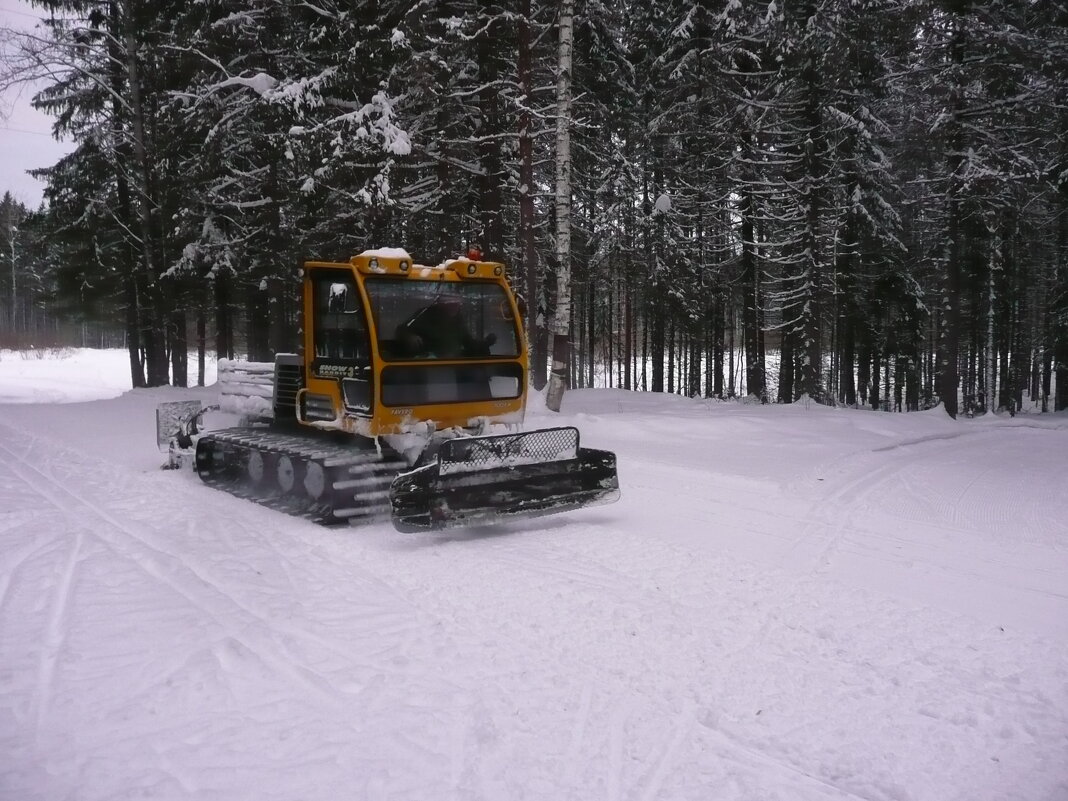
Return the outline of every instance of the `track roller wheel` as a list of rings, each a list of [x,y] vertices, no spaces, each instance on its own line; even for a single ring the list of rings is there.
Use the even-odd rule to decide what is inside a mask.
[[[246,469],[250,484],[255,487],[260,487],[263,485],[267,470],[265,454],[260,451],[255,449],[251,449],[248,454]]]
[[[297,483],[298,464],[289,455],[281,455],[278,460],[276,467],[276,473],[278,484],[284,495],[290,496],[293,493]]]
[[[304,472],[303,485],[305,490],[309,498],[313,501],[319,501],[324,498],[327,490],[327,472],[323,465],[316,461],[309,461]]]

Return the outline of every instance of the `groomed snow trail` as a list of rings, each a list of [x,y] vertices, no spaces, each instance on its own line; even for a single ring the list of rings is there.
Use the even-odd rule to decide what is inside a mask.
[[[821,453],[830,425],[821,424],[781,447],[817,455],[770,482],[737,451],[759,419],[701,420],[674,445],[656,436],[658,414],[578,415],[585,443],[619,451],[624,498],[619,504],[551,518],[427,537],[401,536],[386,526],[329,531],[205,488],[192,476],[139,469],[144,455],[102,454],[51,440],[46,415],[0,408],[0,798],[407,799],[782,799],[1057,801],[1068,797],[1068,655],[1056,624],[1043,637],[969,604],[987,584],[995,597],[1063,614],[1064,499],[1049,498],[1056,480],[1013,483],[1015,472],[980,459],[992,449],[1039,462],[1037,476],[1056,470],[1056,449],[1039,446],[1051,432],[989,432],[937,442],[915,432]],[[717,461],[694,456],[712,442],[732,451]],[[1011,511],[995,502],[1002,490],[1017,498]],[[948,597],[924,598],[944,579]],[[936,475],[959,462],[951,483]]]

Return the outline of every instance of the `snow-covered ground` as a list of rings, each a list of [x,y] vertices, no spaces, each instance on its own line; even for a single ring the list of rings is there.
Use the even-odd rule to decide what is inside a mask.
[[[0,799],[476,799],[1000,801],[1068,800],[1068,416],[1038,415],[951,421],[941,411],[907,414],[711,402],[610,390],[571,392],[559,417],[533,408],[529,426],[574,423],[586,444],[617,451],[623,498],[618,504],[536,520],[429,536],[399,535],[389,526],[327,530],[206,488],[191,474],[158,471],[153,409],[158,400],[212,396],[214,388],[125,391],[125,354],[80,351],[61,359],[0,358],[0,584]]]

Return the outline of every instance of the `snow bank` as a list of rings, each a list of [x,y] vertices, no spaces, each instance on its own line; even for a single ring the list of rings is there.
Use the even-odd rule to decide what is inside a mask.
[[[127,350],[112,349],[106,350],[83,348],[53,348],[22,351],[0,350],[0,403],[70,403],[117,397],[131,388],[129,357]],[[216,381],[216,368],[213,360],[206,363],[206,383],[210,385]],[[190,355],[189,366],[191,378],[196,379],[196,353]]]

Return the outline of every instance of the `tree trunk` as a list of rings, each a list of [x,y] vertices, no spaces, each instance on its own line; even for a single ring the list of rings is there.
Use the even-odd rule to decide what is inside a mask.
[[[918,364],[915,358],[910,358],[907,363],[906,372],[906,411],[919,411],[920,380]]]
[[[247,343],[248,357],[250,361],[265,362],[270,361],[274,358],[270,351],[269,295],[265,278],[261,283],[251,283],[247,286],[246,295]]]
[[[552,366],[546,397],[546,405],[551,411],[559,412],[567,385],[570,356],[569,332],[571,317],[571,236],[570,225],[571,203],[571,172],[570,137],[573,0],[560,0],[558,56],[556,140],[556,189],[555,198],[556,220],[557,294],[552,330],[553,338]]]
[[[715,311],[712,320],[713,358],[713,378],[712,395],[719,399],[724,399],[724,384],[723,380],[724,366],[725,334],[725,322],[727,318],[726,309],[729,302],[729,296],[722,291],[716,296]]]
[[[176,307],[171,315],[169,323],[170,337],[171,368],[172,384],[177,387],[188,387],[188,345],[186,331],[186,315],[184,310]]]
[[[153,259],[152,203],[153,199],[146,143],[144,108],[142,103],[140,77],[137,55],[138,45],[135,37],[131,10],[127,2],[124,17],[125,57],[128,79],[135,173],[139,180],[137,203],[141,259],[147,293],[144,306],[153,312],[147,323],[144,341],[147,366],[147,382],[150,387],[168,384],[169,374],[166,353],[164,311],[159,283],[159,272],[155,267]]]
[[[993,402],[995,387],[996,350],[994,337],[995,329],[995,275],[998,268],[998,253],[996,245],[991,250],[988,262],[987,291],[987,321],[986,332],[983,397],[982,408],[983,412],[992,412],[994,408]]]
[[[234,359],[233,315],[230,300],[230,278],[221,273],[214,278],[216,317],[216,354],[218,359]]]
[[[493,260],[503,260],[503,228],[501,208],[502,188],[502,171],[501,140],[497,135],[502,131],[499,109],[501,90],[498,84],[498,60],[503,33],[495,21],[489,23],[480,31],[476,48],[480,88],[478,97],[479,125],[478,129],[480,169],[477,177],[479,203],[481,207],[481,227],[480,244],[486,257]],[[496,10],[484,0],[479,0],[478,11],[492,18]]]
[[[856,289],[854,270],[856,255],[856,215],[850,212],[847,216],[844,232],[842,250],[837,264],[839,299],[837,317],[838,387],[838,400],[850,407],[857,407],[857,391],[855,375],[858,321]]]
[[[596,331],[596,319],[595,288],[588,282],[587,287],[587,323],[588,349],[587,365],[588,373],[587,386],[592,387],[596,386],[596,361],[595,356],[597,340]]]
[[[138,308],[138,296],[135,278],[131,267],[124,276],[123,280],[125,307],[126,337],[131,375],[131,387],[136,388],[146,387],[144,370],[140,357],[140,332]]]
[[[869,390],[870,403],[872,409],[878,411],[881,404],[880,388],[881,364],[880,355],[877,351],[872,354],[871,367],[871,384]]]
[[[800,309],[800,375],[802,391],[815,403],[824,403],[822,328],[822,258],[819,231],[822,208],[821,187],[823,166],[819,151],[822,145],[821,118],[819,99],[820,85],[820,54],[810,51],[806,56],[805,66],[802,70],[806,93],[805,123],[807,136],[804,145],[802,189],[805,208],[805,226],[802,240],[804,248],[804,279]],[[815,4],[805,6],[806,27],[816,14]]]
[[[795,397],[795,389],[794,384],[796,355],[795,350],[795,344],[796,334],[792,331],[784,328],[781,332],[780,341],[780,356],[778,398],[778,402],[786,404],[794,402]],[[794,309],[789,305],[784,311],[784,316],[793,315]]]
[[[623,389],[629,391],[633,389],[634,373],[631,360],[635,358],[634,323],[632,311],[634,301],[633,297],[634,291],[629,278],[625,279],[624,290],[624,351],[624,366]]]
[[[196,311],[197,368],[198,368],[197,386],[201,387],[205,386],[206,358],[206,319],[205,310],[204,293],[200,292],[201,301],[198,305]]]
[[[1054,411],[1068,410],[1068,185],[1062,185],[1060,195],[1060,212],[1058,226],[1058,268],[1055,276],[1053,298],[1050,304],[1050,328],[1052,335],[1052,365],[1051,370],[1055,379],[1054,400]]]
[[[857,364],[857,394],[859,405],[867,405],[871,384],[872,351],[863,338],[858,349]]]
[[[667,377],[667,391],[674,394],[676,390],[675,383],[675,350],[676,342],[674,317],[668,319],[668,322],[665,337],[660,350],[666,349],[667,353],[666,357]],[[654,371],[654,385],[656,380]]]
[[[735,369],[736,331],[737,323],[734,305],[732,301],[733,293],[728,296],[728,312],[727,310],[729,332],[727,345],[728,351],[728,379],[727,394],[730,399],[736,396],[736,376]]]
[[[960,74],[964,59],[964,44],[959,20],[953,20],[956,27],[951,45],[951,57],[954,67],[954,85],[949,88],[950,94],[947,146],[947,168],[949,185],[947,195],[947,221],[945,235],[945,258],[941,305],[942,323],[939,341],[937,391],[947,413],[952,418],[956,418],[958,411],[960,330],[960,302],[963,250],[961,239],[962,231],[962,203],[964,192],[961,175],[964,161],[962,148],[961,116],[963,112],[964,94],[963,78]]]
[[[742,283],[743,342],[745,351],[746,383],[746,393],[763,399],[766,397],[766,389],[763,352],[759,338],[760,332],[759,318],[760,288],[759,273],[756,262],[753,197],[747,191],[742,197],[740,208],[741,234],[740,252]]]
[[[125,106],[117,99],[125,94],[122,74],[120,66],[122,57],[119,35],[121,27],[118,5],[113,2],[108,6],[109,24],[114,34],[109,40],[109,79],[113,94],[112,107],[112,129],[115,133],[114,149],[118,164],[115,170],[116,188],[119,215],[126,230],[133,230],[134,223],[129,184],[123,168],[130,155],[129,142],[124,136],[126,113]],[[123,266],[123,290],[125,306],[126,339],[131,373],[131,387],[138,388],[147,386],[142,356],[142,316],[144,276],[139,274],[134,246],[127,239],[126,262]]]

